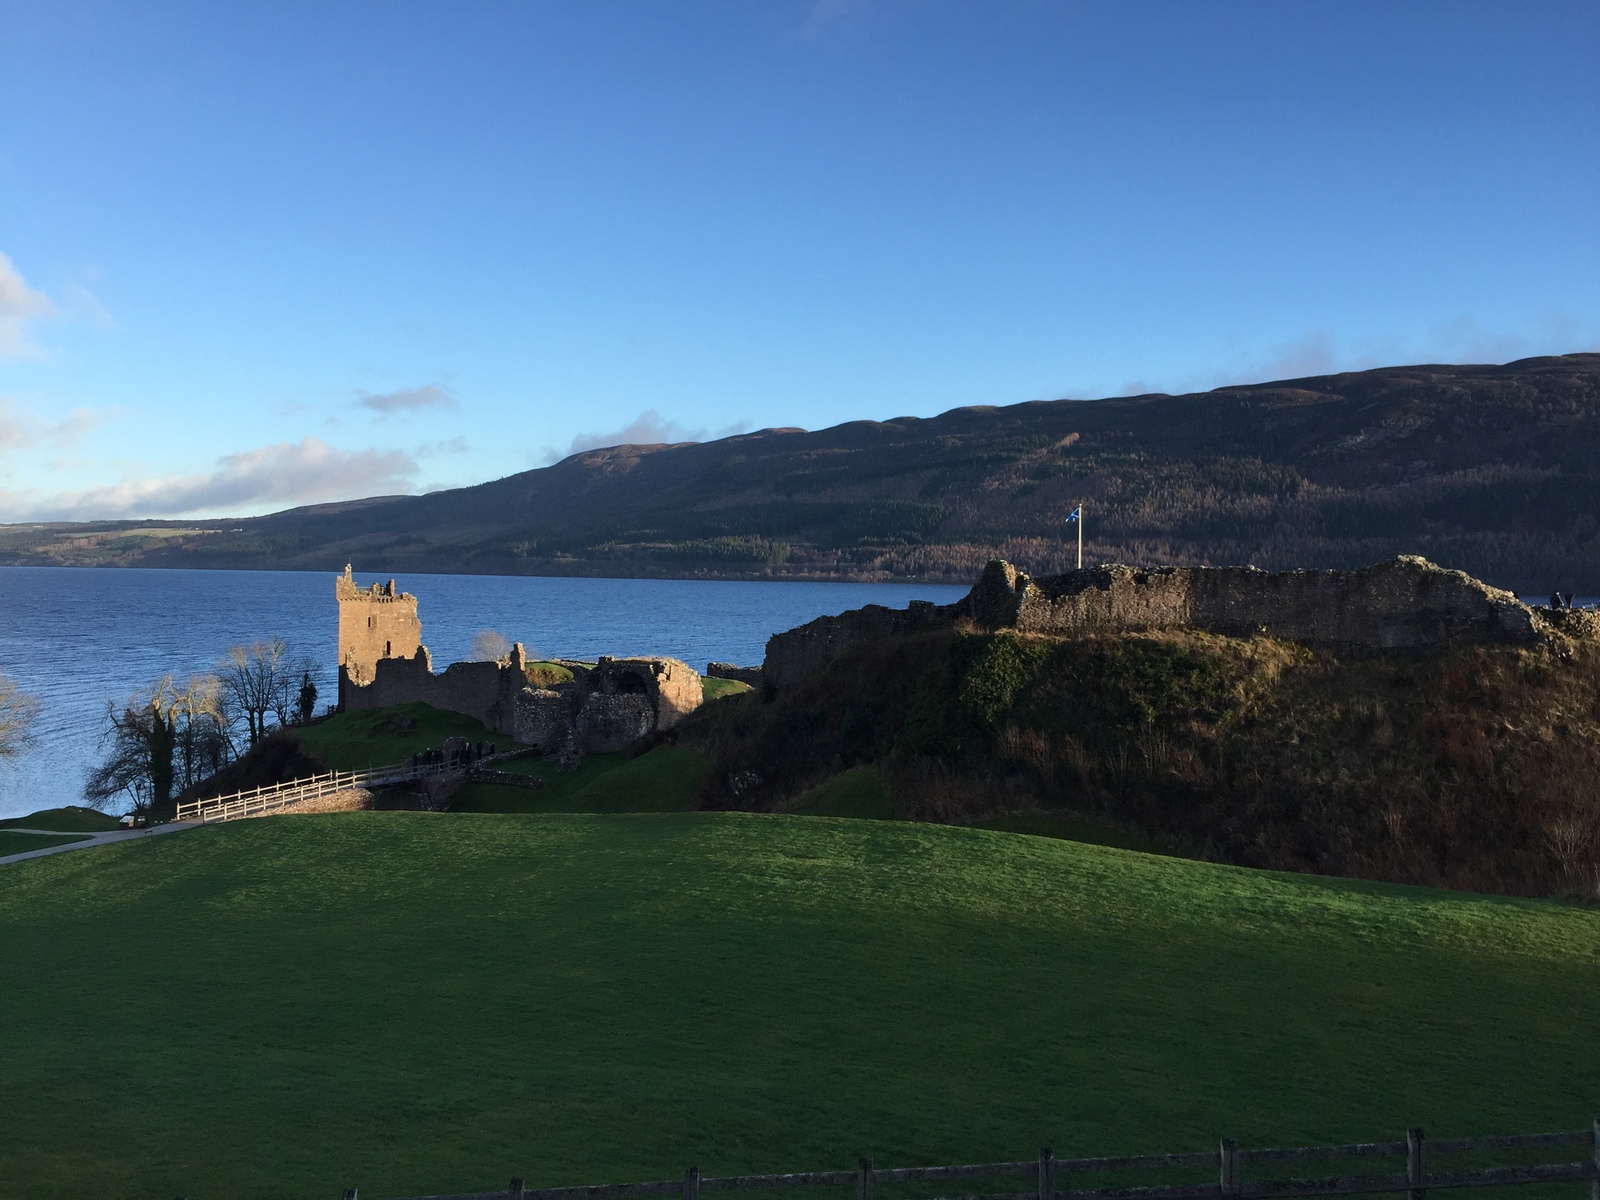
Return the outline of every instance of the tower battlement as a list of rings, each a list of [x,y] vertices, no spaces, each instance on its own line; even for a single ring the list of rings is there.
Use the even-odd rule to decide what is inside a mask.
[[[342,693],[345,680],[360,685],[372,683],[377,662],[384,658],[411,658],[421,647],[421,630],[416,596],[396,590],[395,580],[362,586],[354,582],[351,565],[347,565],[343,574],[336,577],[335,592],[339,609],[338,654]]]

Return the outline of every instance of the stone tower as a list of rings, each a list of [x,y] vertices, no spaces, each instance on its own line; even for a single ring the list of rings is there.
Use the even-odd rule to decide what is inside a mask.
[[[342,576],[336,577],[336,596],[339,608],[338,651],[342,698],[345,679],[354,684],[366,685],[372,682],[377,660],[390,657],[409,658],[415,655],[421,645],[421,630],[416,597],[408,593],[396,593],[394,582],[361,586],[353,582],[351,565],[347,565]]]

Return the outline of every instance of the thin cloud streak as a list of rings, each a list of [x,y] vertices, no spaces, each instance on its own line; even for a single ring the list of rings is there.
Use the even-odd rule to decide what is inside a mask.
[[[459,400],[451,389],[435,382],[416,387],[404,388],[388,393],[372,393],[362,389],[357,390],[356,405],[383,415],[411,413],[431,408],[456,409],[460,407]]]

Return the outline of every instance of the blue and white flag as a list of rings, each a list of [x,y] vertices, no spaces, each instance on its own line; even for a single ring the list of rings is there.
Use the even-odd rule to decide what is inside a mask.
[[[1081,520],[1081,506],[1072,511],[1065,519],[1065,523],[1070,523]]]

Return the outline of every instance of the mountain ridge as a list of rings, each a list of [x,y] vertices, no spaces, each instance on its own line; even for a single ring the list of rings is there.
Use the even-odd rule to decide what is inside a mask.
[[[1600,354],[1585,353],[1489,365],[1423,364],[1229,386],[1199,393],[964,406],[933,416],[851,421],[814,432],[776,427],[702,443],[614,446],[580,452],[549,466],[450,491],[307,506],[251,518],[0,526],[0,563],[336,570],[353,560],[361,571],[750,578],[970,581],[990,557],[1003,556],[1035,574],[1071,568],[1077,533],[1061,519],[1080,502],[1086,506],[1086,561],[1186,565],[1251,562],[1270,569],[1356,566],[1412,552],[1512,589],[1600,591]]]

